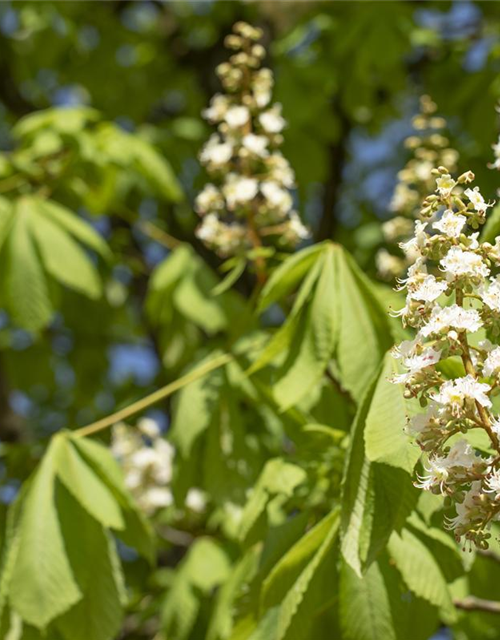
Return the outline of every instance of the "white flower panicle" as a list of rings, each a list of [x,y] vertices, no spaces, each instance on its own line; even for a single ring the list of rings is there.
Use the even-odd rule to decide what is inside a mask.
[[[146,514],[151,515],[163,508],[168,507],[173,504],[173,497],[170,486],[173,471],[174,447],[162,437],[160,428],[156,422],[150,418],[143,418],[138,421],[136,429],[121,422],[113,426],[112,433],[111,451],[122,467],[125,478],[125,484],[136,500],[138,505]],[[193,488],[189,490],[186,500],[186,506],[194,511],[203,511],[205,507],[203,496],[198,489]]]
[[[411,249],[415,257],[398,289],[407,291],[405,306],[393,315],[400,316],[404,325],[417,331],[414,339],[404,341],[392,351],[405,371],[393,377],[393,382],[404,385],[405,396],[418,398],[426,412],[409,418],[406,430],[426,455],[425,471],[415,484],[422,489],[446,495],[454,506],[457,515],[447,519],[446,526],[454,531],[455,536],[483,548],[487,548],[491,522],[500,519],[500,419],[494,415],[492,398],[500,391],[500,348],[491,341],[500,335],[500,255],[497,244],[479,243],[477,229],[484,224],[488,210],[493,205],[483,198],[477,187],[467,187],[475,178],[470,171],[455,179],[445,166],[432,170],[435,180],[435,191],[423,201],[412,239],[403,244],[403,250]],[[491,456],[475,450],[466,438],[470,429],[483,429],[488,436],[491,448]],[[477,340],[479,331],[485,332],[489,339]],[[456,372],[453,378],[444,374],[449,370]],[[443,362],[451,358],[449,366]]]
[[[294,185],[294,174],[288,162],[279,150],[283,140],[282,132],[286,125],[279,104],[271,105],[273,78],[270,69],[260,67],[266,51],[258,42],[262,36],[262,31],[242,22],[234,24],[233,33],[226,38],[225,44],[233,53],[227,62],[220,64],[216,70],[225,91],[213,97],[210,105],[203,113],[206,120],[217,127],[217,132],[210,137],[200,154],[200,159],[213,182],[207,185],[196,198],[195,208],[202,220],[196,231],[198,237],[209,247],[224,257],[243,253],[266,244],[292,247],[309,235],[293,207],[293,199],[289,191]]]
[[[385,242],[389,245],[400,242],[409,237],[413,230],[412,219],[419,217],[420,202],[434,187],[433,169],[442,165],[449,167],[451,173],[457,169],[458,153],[449,147],[449,140],[443,133],[446,128],[446,120],[436,115],[437,105],[425,94],[420,100],[420,112],[413,119],[414,133],[406,139],[405,146],[412,151],[412,156],[403,170],[398,173],[398,181],[390,205],[390,209],[394,216],[382,225]],[[376,257],[376,265],[380,278],[391,281],[402,274],[415,258],[417,249],[414,242],[402,244],[402,253],[397,253],[397,247],[385,248],[380,249]],[[434,228],[452,237],[459,237],[466,220],[450,211],[444,214]],[[441,179],[438,187],[445,190],[454,187],[451,183],[447,185],[447,180]]]

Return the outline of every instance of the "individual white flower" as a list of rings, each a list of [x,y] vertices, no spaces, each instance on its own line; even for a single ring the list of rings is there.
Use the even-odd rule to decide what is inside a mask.
[[[219,189],[212,184],[207,184],[197,196],[195,200],[195,206],[198,213],[207,213],[205,212],[221,209],[223,205],[223,199]]]
[[[225,114],[224,119],[227,124],[231,129],[235,129],[243,126],[249,121],[250,115],[249,109],[245,106],[240,105],[236,105],[228,108]]]
[[[186,507],[192,511],[198,513],[205,511],[207,501],[204,493],[200,490],[196,488],[190,488],[187,493],[185,503]]]
[[[238,205],[245,204],[254,199],[258,191],[258,182],[256,179],[238,175],[233,173],[228,175],[225,183],[223,187],[223,191],[227,204],[230,209],[234,209]]]
[[[224,119],[228,106],[228,98],[221,94],[217,94],[212,97],[210,104],[210,107],[204,110],[201,114],[210,122],[215,123],[219,122]]]
[[[268,140],[265,136],[261,136],[251,133],[244,136],[242,140],[242,143],[245,148],[253,154],[260,157],[266,157],[269,153],[267,149]]]
[[[431,346],[422,351],[422,353],[408,356],[402,358],[402,365],[409,370],[406,373],[395,375],[393,379],[394,383],[405,383],[424,368],[434,365],[441,359],[441,350],[434,350]]]
[[[479,187],[476,186],[473,190],[469,188],[464,191],[464,194],[468,197],[470,201],[473,205],[476,211],[483,213],[485,212],[487,208],[492,206],[492,204],[486,203],[483,196],[479,193]]]
[[[479,294],[484,304],[488,306],[492,311],[500,312],[500,280],[498,277],[492,280],[487,288],[483,287],[479,290]]]
[[[151,418],[145,417],[138,420],[137,425],[138,429],[145,435],[150,438],[157,438],[160,436],[161,432],[160,428],[157,422]]]
[[[390,254],[385,248],[381,248],[377,253],[375,257],[377,271],[383,279],[391,279],[396,275],[402,272],[405,266],[405,262],[400,257]]]
[[[283,222],[281,226],[283,230],[282,233],[282,238],[284,242],[294,244],[301,240],[309,238],[310,234],[308,229],[302,222],[296,211],[291,211],[289,214],[287,219]]]
[[[432,309],[430,320],[420,329],[420,335],[424,337],[429,337],[430,335],[440,333],[451,328],[472,333],[479,330],[482,326],[481,318],[478,311],[474,309],[467,310],[458,305],[454,304],[443,308],[436,306]]]
[[[472,482],[471,489],[467,491],[462,502],[454,504],[457,514],[456,518],[446,518],[446,528],[451,529],[455,529],[459,527],[463,527],[467,528],[471,522],[472,518],[471,513],[475,508],[477,504],[477,499],[481,494],[481,481]]]
[[[201,240],[207,242],[211,242],[216,238],[219,231],[220,226],[220,222],[218,218],[215,214],[209,214],[204,217],[201,223],[196,230],[196,236]]]
[[[283,215],[289,212],[293,204],[293,200],[289,192],[285,189],[281,188],[279,184],[273,181],[263,181],[260,186],[260,190],[266,200],[266,203],[269,208],[278,210]]]
[[[408,294],[408,297],[413,300],[428,302],[434,302],[448,287],[448,283],[442,280],[437,280],[435,276],[431,274],[429,274],[422,280],[416,288],[411,290]]]
[[[410,240],[406,242],[400,243],[400,248],[407,254],[411,251],[415,251],[420,252],[421,249],[425,248],[428,241],[428,235],[425,230],[428,223],[417,220],[415,224],[414,236]]]
[[[413,416],[409,419],[405,430],[407,434],[413,437],[419,436],[424,430],[428,428],[430,423],[440,418],[442,410],[436,402],[430,402],[425,413],[420,413]]]
[[[278,183],[286,187],[290,188],[294,186],[295,176],[287,160],[280,154],[275,152],[266,159],[266,162],[269,173],[269,178]]]
[[[264,130],[268,133],[274,134],[275,133],[280,133],[286,125],[286,121],[281,114],[281,105],[277,104],[267,111],[263,112],[259,117],[259,121]]]
[[[463,408],[464,401],[467,399],[472,400],[487,408],[491,407],[491,401],[487,394],[491,389],[490,385],[478,382],[472,375],[468,374],[467,376],[447,381],[443,384],[438,392],[431,395],[432,399],[439,404],[447,406],[454,413]]]
[[[433,224],[433,228],[440,231],[449,237],[453,238],[457,238],[459,237],[466,222],[466,217],[460,214],[457,214],[451,210],[446,210],[440,220],[434,223]]]
[[[446,197],[450,195],[453,189],[456,185],[456,182],[452,179],[450,175],[446,174],[436,179],[437,190],[442,196]]]
[[[464,276],[468,276],[480,279],[487,277],[490,271],[480,255],[470,251],[463,251],[460,247],[452,246],[446,255],[440,262],[441,268],[446,274],[447,279],[451,281],[458,277]]]
[[[421,342],[418,336],[412,340],[405,340],[400,343],[392,348],[392,354],[395,359],[400,359],[410,357],[416,353],[417,349],[421,346]]]
[[[500,347],[497,347],[490,351],[484,363],[483,370],[484,376],[489,377],[497,374],[500,370]]]
[[[233,153],[233,146],[228,142],[221,142],[219,137],[217,134],[213,134],[209,139],[200,154],[200,159],[203,164],[210,164],[216,167],[226,164],[232,157]]]
[[[486,478],[485,483],[486,487],[488,487],[483,490],[487,493],[493,493],[497,494],[500,493],[500,469],[496,469],[491,472],[491,474]]]
[[[445,457],[437,456],[429,457],[428,463],[424,467],[428,474],[429,475],[417,475],[418,481],[414,483],[416,487],[425,490],[430,490],[435,487],[439,487],[442,493],[449,476],[449,465]]]
[[[145,512],[150,514],[159,509],[167,507],[173,504],[173,496],[171,490],[167,487],[163,487],[151,486],[144,491],[138,498],[139,504]]]
[[[402,216],[396,216],[393,218],[382,223],[382,229],[384,237],[387,242],[394,242],[399,238],[406,237],[410,234],[413,228],[412,220]]]

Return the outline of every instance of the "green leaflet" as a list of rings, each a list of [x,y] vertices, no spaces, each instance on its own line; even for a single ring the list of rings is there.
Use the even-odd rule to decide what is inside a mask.
[[[298,572],[292,571],[289,575],[289,587],[280,602],[267,610],[250,638],[280,640],[300,640],[307,637],[315,616],[326,607],[333,602],[336,596],[336,578],[334,545],[337,537],[339,520],[337,511],[330,513],[318,526],[323,534],[322,538],[317,540],[318,545],[315,551],[308,549],[307,554],[312,553],[308,562],[303,565],[305,557],[300,559],[301,568]]]
[[[117,532],[118,536],[128,545],[134,548],[151,563],[154,559],[155,547],[154,535],[151,526],[143,514],[137,507],[124,484],[122,472],[118,464],[108,449],[103,445],[88,438],[73,438],[72,442],[84,459],[112,493],[120,506],[125,525],[124,529]]]
[[[367,417],[364,432],[366,455],[370,461],[384,463],[404,470],[411,474],[420,455],[420,451],[415,445],[411,444],[404,430],[408,416],[417,413],[420,409],[417,402],[406,400],[403,395],[404,385],[394,384],[389,380],[399,372],[396,362],[389,351],[385,357],[383,365],[377,380]]]
[[[170,640],[183,640],[188,637],[195,623],[200,606],[200,593],[206,596],[217,586],[224,582],[229,577],[230,567],[229,560],[219,544],[209,538],[198,538],[190,548],[188,553],[177,570],[173,582],[165,600],[162,613],[162,624]]]
[[[125,527],[123,517],[119,506],[111,492],[86,463],[68,438],[61,439],[58,455],[57,475],[67,489],[89,513],[93,517],[105,527],[121,530]]]
[[[66,640],[113,640],[119,632],[123,616],[123,607],[126,600],[120,563],[116,551],[114,542],[108,531],[92,518],[64,488],[60,487],[57,496],[61,525],[67,553],[75,579],[82,594],[83,598],[57,620],[56,625]]]
[[[47,284],[31,232],[29,211],[20,201],[15,208],[15,219],[3,247],[5,252],[3,272],[0,276],[0,283],[1,303],[9,312],[15,322],[25,329],[36,332],[49,322],[53,311]],[[18,295],[22,291],[24,295]]]
[[[373,563],[363,577],[359,577],[348,564],[342,562],[340,573],[340,596],[339,609],[343,640],[410,640],[427,640],[438,627],[437,609],[406,590],[399,577],[398,573],[387,561],[387,557],[383,556]]]
[[[259,301],[259,309],[263,310],[271,304],[281,300],[289,294],[306,275],[318,258],[318,254],[324,250],[323,244],[316,244],[290,256],[274,271],[262,290]]]
[[[297,466],[286,462],[280,458],[268,460],[258,480],[244,509],[241,519],[239,537],[243,541],[248,537],[252,529],[265,510],[270,499],[276,495],[282,495],[290,498],[294,491],[306,478],[306,472]]]
[[[58,440],[54,440],[36,473],[24,500],[18,531],[19,540],[15,565],[12,570],[7,589],[9,604],[21,617],[25,621],[39,628],[43,628],[81,599],[83,595],[75,581],[66,551],[55,502],[55,482],[57,459]]]
[[[357,401],[361,400],[386,351],[393,345],[393,337],[387,314],[371,290],[370,282],[345,250],[338,248],[338,278],[339,288],[336,293],[340,307],[339,333],[335,356],[339,369],[339,377],[342,384]]]
[[[373,563],[364,576],[360,578],[348,564],[342,563],[340,575],[340,618],[346,640],[397,640],[390,608],[389,596],[385,587],[383,576],[377,563]]]
[[[132,169],[152,187],[158,195],[168,200],[177,202],[183,199],[183,194],[179,184],[168,161],[158,153],[154,147],[145,140],[133,134],[129,133],[112,123],[100,123],[95,134],[95,144],[97,149],[112,162],[125,169]]]
[[[298,331],[294,336],[288,357],[278,372],[278,380],[274,388],[274,395],[282,410],[286,410],[298,402],[317,384],[327,367],[336,341],[336,335],[338,326],[336,301],[332,291],[335,285],[334,257],[327,254],[311,301],[306,311],[302,313]]]
[[[178,448],[180,453],[184,458],[188,457],[196,440],[209,426],[213,420],[213,415],[224,380],[223,370],[216,370],[184,387],[179,393],[176,402],[171,434],[172,441]],[[214,356],[213,352],[206,360],[211,360]],[[205,361],[202,361],[195,366],[198,366]]]
[[[279,604],[285,596],[287,592],[324,541],[332,527],[338,520],[338,511],[332,512],[306,533],[284,554],[274,566],[262,584],[261,597],[262,607],[266,609],[271,608]]]
[[[219,284],[215,275],[189,245],[180,245],[162,262],[158,265],[151,276],[146,303],[148,314],[155,326],[161,326],[163,330],[168,330],[174,321],[175,313],[181,314],[182,318],[191,322],[210,334],[229,328],[231,324],[243,311],[243,302],[235,292],[231,291],[224,292],[216,297],[212,295],[213,289]]]
[[[103,294],[99,275],[87,257],[85,253],[71,237],[48,219],[43,216],[37,216],[36,223],[31,227],[46,272],[53,278],[62,284],[91,298],[98,298]]]
[[[402,469],[376,462],[370,462],[365,452],[365,428],[378,379],[377,375],[368,389],[364,400],[360,406],[351,431],[351,441],[347,457],[342,487],[342,509],[341,524],[343,557],[355,572],[360,576],[385,546],[393,530],[402,527],[407,517],[416,504],[418,492],[413,486],[410,474]]]
[[[408,587],[419,597],[440,608],[443,618],[450,623],[456,619],[456,613],[446,581],[436,561],[427,547],[419,538],[407,529],[403,529],[400,534],[394,532],[391,536],[388,547],[388,551]]]

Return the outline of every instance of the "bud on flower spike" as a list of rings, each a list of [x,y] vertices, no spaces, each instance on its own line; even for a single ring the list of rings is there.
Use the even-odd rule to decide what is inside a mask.
[[[264,245],[291,248],[309,235],[293,208],[293,200],[288,190],[294,186],[294,174],[286,159],[279,151],[286,122],[281,114],[281,104],[271,105],[273,75],[269,69],[259,67],[266,50],[257,42],[262,36],[262,31],[242,22],[234,24],[232,35],[227,36],[225,44],[233,52],[228,62],[219,65],[217,71],[225,92],[214,96],[204,115],[206,120],[217,127],[217,132],[212,135],[201,152],[200,159],[212,180],[196,198],[195,208],[202,220],[196,233],[205,244],[223,257],[240,255]]]
[[[442,134],[447,125],[444,119],[435,115],[437,108],[434,102],[427,96],[422,96],[420,100],[420,112],[413,120],[414,134],[406,139],[405,146],[412,150],[413,154],[403,170],[398,173],[399,180],[390,204],[394,216],[382,225],[385,241],[389,244],[396,243],[408,238],[412,231],[414,218],[427,217],[429,210],[425,208],[432,205],[432,195],[427,199],[424,207],[419,208],[421,201],[430,190],[434,189],[435,175],[441,175],[436,166],[445,165],[455,172],[459,153],[449,147],[449,140]],[[377,268],[380,277],[386,280],[393,280],[396,276],[400,276],[414,260],[413,243],[403,246],[403,254],[396,255],[397,250],[380,249],[376,256]],[[457,182],[469,182],[469,172],[459,177]]]
[[[462,185],[472,182],[473,174],[468,171],[455,180],[447,167],[441,166],[434,173],[435,194],[425,200],[425,221],[416,221],[414,238],[402,245],[405,251],[411,250],[414,260],[399,288],[407,290],[406,305],[394,315],[400,316],[404,325],[416,329],[415,339],[404,342],[394,349],[394,356],[400,360],[407,372],[394,377],[393,383],[405,385],[405,397],[417,397],[427,411],[408,420],[407,431],[426,455],[425,469],[415,484],[419,488],[447,496],[457,512],[446,520],[446,526],[454,531],[455,538],[485,549],[488,545],[490,523],[500,520],[500,418],[493,414],[492,398],[500,387],[500,348],[487,340],[477,341],[477,331],[485,331],[487,336],[498,336],[500,332],[500,244],[479,243],[476,229],[484,223],[492,203],[486,202],[477,187],[463,189]],[[475,450],[467,438],[469,430],[481,428],[488,435],[491,451],[490,457]],[[446,380],[440,371],[439,363],[453,356],[461,358],[464,373],[461,377]]]

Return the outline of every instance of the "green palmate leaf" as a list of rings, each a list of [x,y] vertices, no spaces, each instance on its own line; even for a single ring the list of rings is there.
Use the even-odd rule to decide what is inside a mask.
[[[5,254],[3,276],[0,276],[0,288],[2,300],[2,304],[12,316],[16,323],[30,331],[37,331],[48,323],[52,315],[52,306],[50,301],[47,283],[31,233],[30,224],[30,212],[24,201],[20,201],[15,208],[15,220],[4,244]]]
[[[335,373],[343,387],[358,401],[362,398],[366,387],[379,365],[385,352],[394,343],[387,316],[379,301],[370,290],[370,284],[351,258],[344,249],[332,243],[325,243],[316,251],[308,250],[301,261],[296,256],[288,271],[286,262],[280,267],[283,280],[281,284],[278,271],[262,301],[264,305],[274,301],[289,291],[292,286],[287,279],[295,285],[298,279],[305,277],[289,317],[251,367],[248,373],[253,373],[260,368],[273,362],[279,354],[289,348],[285,361],[277,372],[277,379],[274,389],[275,396],[281,408],[285,409],[299,402],[319,380],[333,358],[336,362]]]
[[[53,309],[49,294],[49,281],[56,281],[91,298],[98,298],[103,293],[96,268],[73,238],[106,256],[105,244],[93,230],[61,206],[36,196],[21,196],[12,205],[12,220],[0,209],[0,220],[4,220],[5,242],[0,245],[4,267],[0,276],[1,301],[16,323],[29,330],[37,331],[49,322]]]
[[[399,372],[397,364],[389,351],[385,357],[374,391],[367,417],[364,432],[366,455],[371,462],[380,462],[403,469],[409,473],[413,472],[414,467],[420,455],[418,448],[411,444],[404,431],[408,415],[419,412],[418,402],[406,400],[403,395],[403,385],[398,385],[391,382],[391,378]]]
[[[17,612],[23,620],[36,627],[43,628],[82,598],[82,593],[74,577],[67,554],[56,509],[54,490],[59,441],[55,440],[46,454],[33,479],[23,505],[17,535],[19,539],[15,563],[8,586],[9,602],[11,608]]]
[[[304,470],[297,466],[286,462],[280,458],[276,458],[267,462],[255,486],[243,512],[240,523],[240,539],[245,540],[258,519],[264,511],[270,499],[277,495],[282,495],[286,497],[291,497],[295,489],[306,480],[306,474]]]
[[[453,622],[457,617],[446,581],[435,559],[424,543],[408,529],[403,529],[400,534],[394,532],[391,536],[388,547],[388,552],[409,588],[418,596],[439,608],[445,619],[449,622]]]
[[[121,510],[112,493],[87,464],[83,458],[79,455],[78,451],[69,439],[62,437],[58,456],[57,473],[59,478],[80,504],[92,516],[105,527],[122,530],[125,526]]]
[[[116,499],[120,507],[125,526],[124,530],[118,530],[117,535],[128,545],[134,548],[144,557],[153,563],[155,549],[154,536],[151,526],[133,500],[124,483],[122,472],[116,461],[107,448],[102,445],[87,438],[75,438],[71,439],[78,451],[93,471],[107,487]]]
[[[108,532],[81,507],[65,488],[59,488],[57,499],[62,531],[68,556],[76,582],[83,596],[82,600],[72,607],[57,620],[56,625],[66,640],[114,640],[118,634],[123,616],[123,607],[126,600],[121,569],[114,542]]]
[[[402,527],[407,517],[415,506],[418,498],[418,492],[413,486],[410,474],[402,469],[371,461],[366,457],[364,432],[378,379],[377,375],[368,390],[356,416],[352,430],[350,446],[347,457],[342,487],[342,553],[346,561],[358,575],[371,563],[386,544],[393,530]]]

